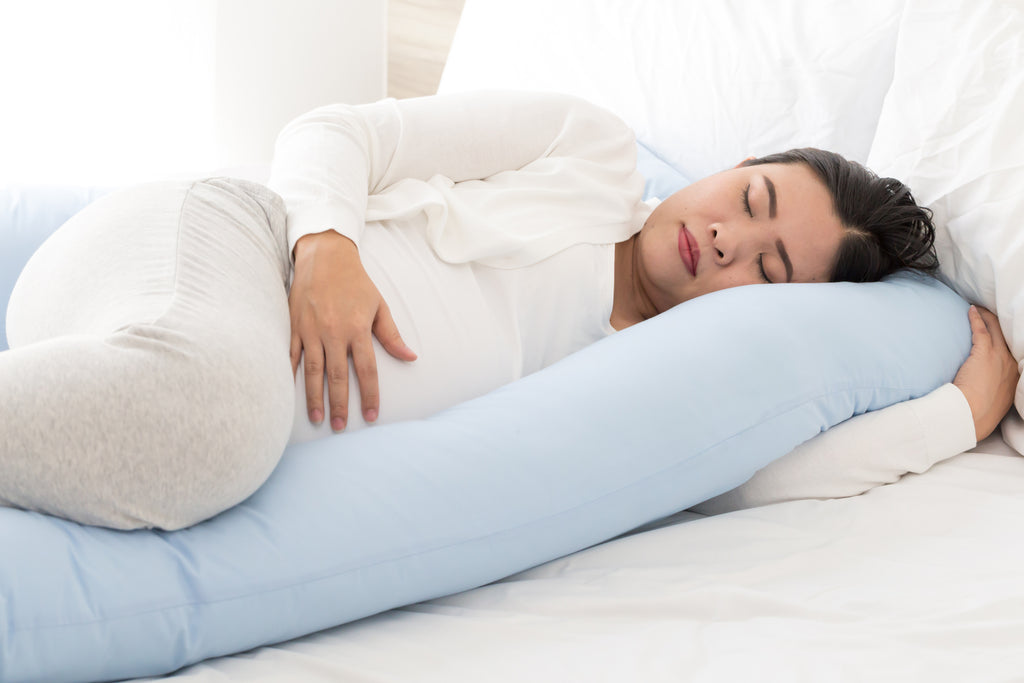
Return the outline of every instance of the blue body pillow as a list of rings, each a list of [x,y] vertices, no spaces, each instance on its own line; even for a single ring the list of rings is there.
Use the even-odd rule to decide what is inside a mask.
[[[89,203],[111,190],[105,188],[39,185],[35,186],[14,186],[0,187],[0,351],[8,348],[5,327],[6,312],[9,296],[21,271],[31,255],[55,229]]]
[[[546,369],[428,419],[377,427],[291,447],[266,485],[248,500],[217,517],[184,531],[118,531],[82,526],[36,513],[0,508],[0,679],[7,682],[104,680],[164,673],[203,659],[279,642],[402,605],[468,589],[584,548],[736,487],[760,468],[826,428],[854,415],[924,394],[952,378],[971,347],[965,302],[936,280],[902,274],[874,284],[757,285],[722,291],[681,304],[663,315],[617,333]]]
[[[637,143],[637,169],[645,179],[644,199],[656,198],[660,200],[670,196],[680,189],[690,184],[689,180],[679,171],[642,143]]]

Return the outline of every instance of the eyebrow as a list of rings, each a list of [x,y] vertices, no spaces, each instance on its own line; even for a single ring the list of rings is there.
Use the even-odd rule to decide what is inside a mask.
[[[772,220],[776,217],[777,209],[777,199],[776,190],[773,182],[769,179],[767,175],[762,175],[769,197],[769,216]],[[787,251],[781,239],[777,239],[776,244],[780,257],[784,264],[786,272],[786,282],[792,282],[793,267]]]
[[[777,209],[777,203],[776,190],[774,184],[766,175],[762,175],[762,177],[767,189],[769,197],[769,217],[773,219],[776,217]]]
[[[779,252],[780,257],[784,264],[786,271],[786,282],[792,282],[793,267],[787,251],[781,239],[776,239],[776,246]]]

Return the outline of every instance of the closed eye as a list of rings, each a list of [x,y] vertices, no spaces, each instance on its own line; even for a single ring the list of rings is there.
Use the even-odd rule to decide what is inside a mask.
[[[742,193],[742,200],[744,208],[747,214],[753,219],[753,215],[750,203],[749,202],[749,198],[750,184],[748,183]]]
[[[758,258],[758,265],[760,273],[760,276],[765,283],[773,283],[768,277],[764,267],[763,260],[763,253]]]

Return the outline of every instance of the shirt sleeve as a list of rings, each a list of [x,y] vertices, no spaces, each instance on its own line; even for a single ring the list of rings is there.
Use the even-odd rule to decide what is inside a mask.
[[[440,175],[456,183],[487,178],[501,172],[520,169],[537,160],[552,157],[578,157],[599,164],[619,164],[627,157],[635,173],[635,136],[618,117],[579,98],[553,93],[489,91],[399,100],[390,99],[367,105],[330,105],[313,110],[288,124],[277,139],[269,186],[283,197],[287,208],[289,250],[302,236],[334,229],[359,244],[365,224],[367,198],[404,179],[428,180]]]
[[[855,496],[881,485],[895,482],[908,473],[923,473],[937,463],[975,447],[976,437],[970,406],[960,390],[954,384],[946,384],[923,397],[853,417],[816,436],[759,471],[743,485],[692,508],[702,514],[714,514],[799,499],[823,499]]]

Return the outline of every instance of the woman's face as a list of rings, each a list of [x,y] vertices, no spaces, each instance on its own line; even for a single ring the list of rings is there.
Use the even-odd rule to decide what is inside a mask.
[[[637,237],[634,276],[658,313],[702,294],[745,284],[827,281],[844,231],[834,211],[831,194],[811,169],[803,163],[740,166],[708,177],[673,194],[654,209]]]

